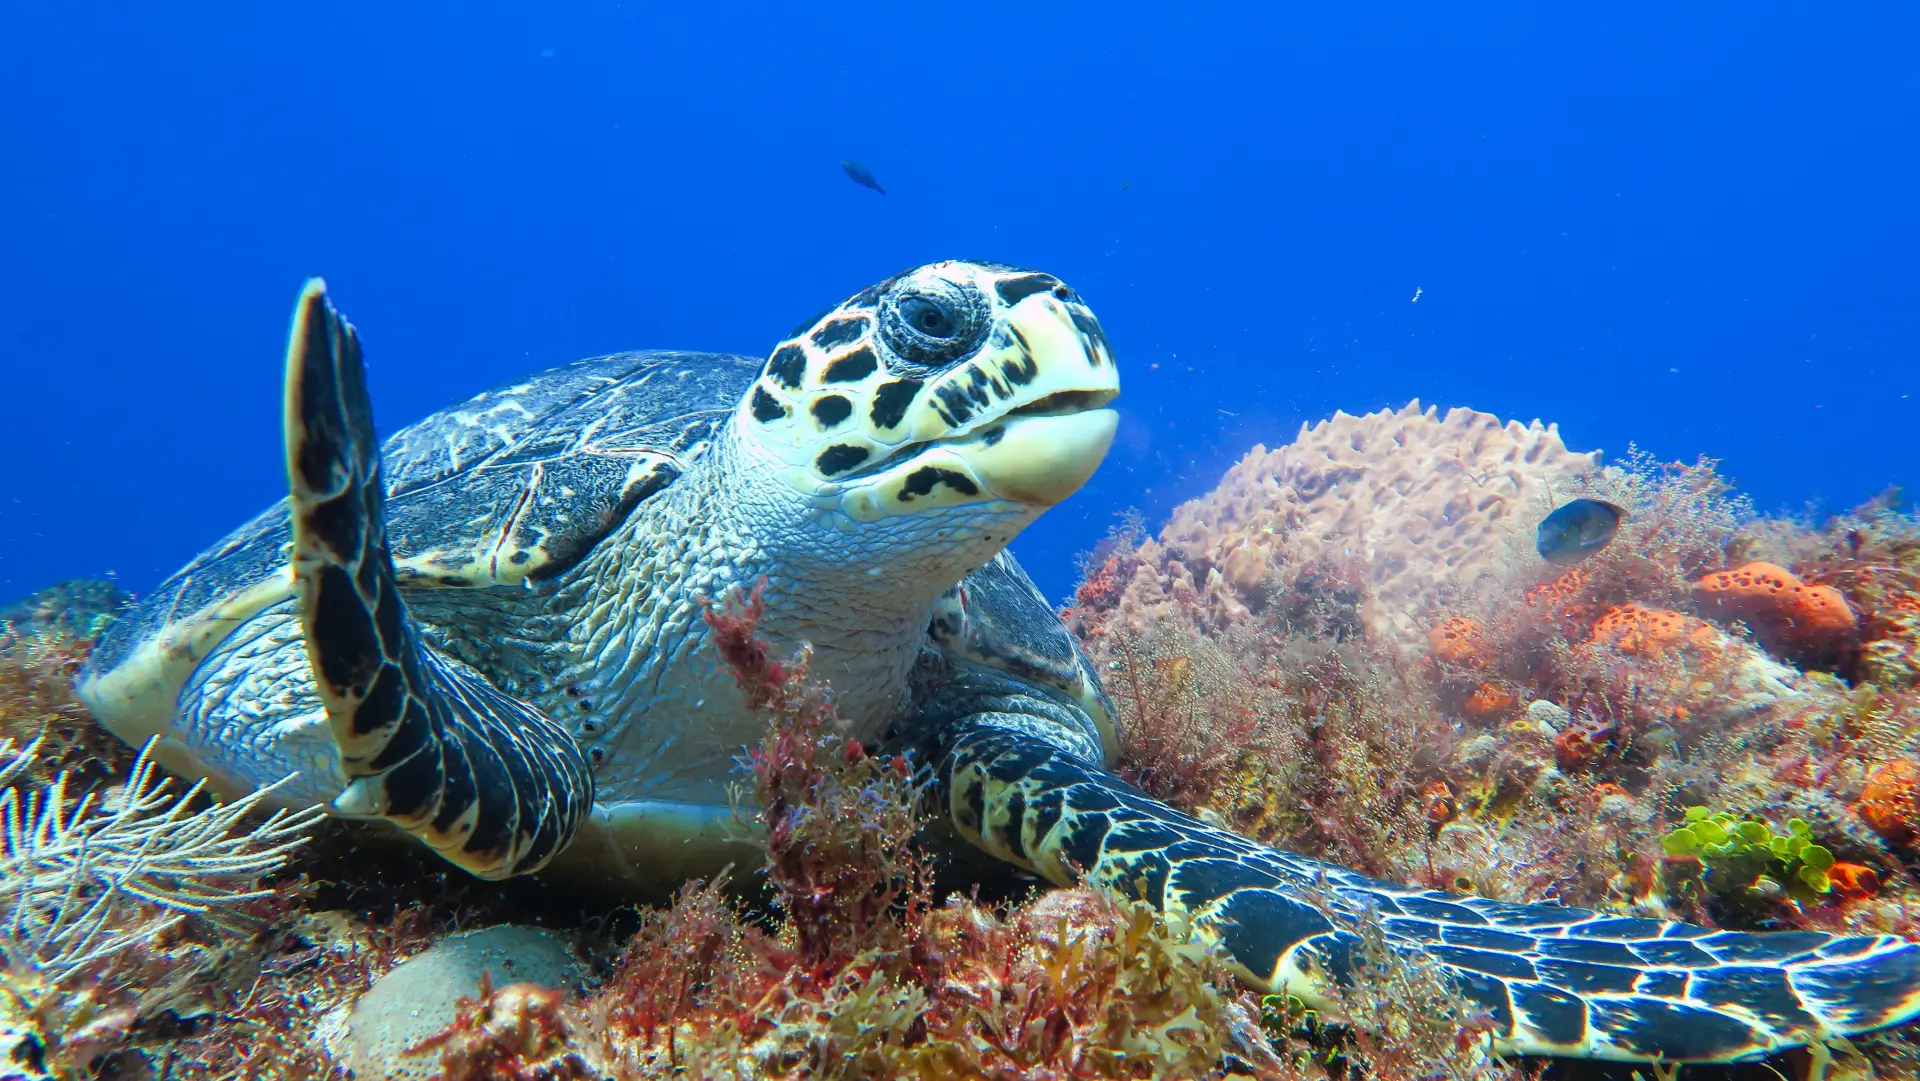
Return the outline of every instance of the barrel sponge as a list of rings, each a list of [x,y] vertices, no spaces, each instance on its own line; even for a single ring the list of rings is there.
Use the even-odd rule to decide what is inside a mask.
[[[1414,651],[1426,648],[1427,631],[1449,610],[1449,602],[1492,583],[1518,542],[1531,540],[1532,529],[1557,493],[1578,490],[1578,480],[1599,471],[1599,455],[1568,451],[1555,425],[1504,423],[1492,415],[1460,407],[1441,414],[1415,401],[1403,408],[1355,416],[1342,413],[1302,429],[1293,444],[1271,450],[1258,445],[1229,470],[1212,493],[1177,508],[1159,541],[1186,568],[1218,568],[1221,582],[1243,595],[1263,571],[1310,565],[1360,565],[1369,585],[1362,618],[1368,633]]]

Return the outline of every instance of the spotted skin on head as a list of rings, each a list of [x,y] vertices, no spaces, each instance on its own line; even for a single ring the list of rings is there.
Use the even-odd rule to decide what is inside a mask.
[[[1422,951],[1441,963],[1460,992],[1492,1017],[1494,1052],[1634,1061],[1730,1063],[1899,1024],[1920,1014],[1920,945],[1891,935],[1838,936],[1819,932],[1743,933],[1538,904],[1514,904],[1403,887],[1322,862],[1271,850],[1174,810],[1061,749],[1031,738],[1031,727],[977,717],[957,726],[940,762],[949,812],[959,833],[987,852],[1064,884],[1085,876],[1190,919],[1222,945],[1239,975],[1259,990],[1290,994],[1323,1011],[1335,1010],[1334,984],[1347,978],[1358,939],[1350,928],[1370,911],[1396,947]]]
[[[951,262],[922,267],[870,288],[798,328],[774,349],[760,377],[737,411],[735,423],[772,457],[789,484],[860,521],[1005,497],[963,454],[908,457],[903,453],[943,440],[987,451],[1007,434],[1009,414],[1043,414],[1102,403],[1119,389],[1111,346],[1083,301],[1057,278],[994,264]],[[935,323],[950,316],[952,335],[936,337],[923,333],[916,319]]]
[[[297,308],[288,355],[286,421],[294,579],[310,665],[349,786],[334,804],[342,814],[382,817],[425,842],[448,860],[483,878],[501,878],[538,869],[566,844],[593,803],[593,783],[585,761],[570,735],[534,707],[501,693],[466,665],[426,648],[401,598],[382,516],[385,497],[359,341],[352,327],[333,310],[318,279],[308,283]]]

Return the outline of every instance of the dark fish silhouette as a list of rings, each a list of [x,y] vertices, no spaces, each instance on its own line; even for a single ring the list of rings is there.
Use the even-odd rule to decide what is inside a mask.
[[[857,184],[875,191],[883,195],[887,194],[870,170],[857,160],[846,159],[841,161],[841,167],[848,177]]]
[[[1614,538],[1625,512],[1619,507],[1603,501],[1582,498],[1574,500],[1552,511],[1539,525],[1536,540],[1537,550],[1544,560],[1554,565],[1570,565],[1581,561],[1606,547]]]

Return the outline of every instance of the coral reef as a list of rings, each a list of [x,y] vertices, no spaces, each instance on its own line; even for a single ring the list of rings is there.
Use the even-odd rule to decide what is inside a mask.
[[[1913,933],[1920,829],[1920,698],[1912,672],[1920,598],[1920,530],[1891,497],[1821,523],[1760,518],[1708,461],[1665,464],[1634,448],[1613,466],[1566,452],[1549,430],[1471,420],[1471,430],[1532,435],[1543,469],[1507,486],[1540,495],[1451,506],[1438,541],[1417,485],[1379,493],[1401,455],[1425,463],[1437,421],[1401,411],[1307,427],[1295,447],[1254,453],[1153,537],[1136,520],[1097,550],[1067,617],[1101,666],[1127,727],[1120,769],[1143,787],[1195,814],[1287,847],[1389,877],[1505,899],[1544,900],[1741,928],[1815,927]],[[1624,507],[1627,515],[1613,544],[1570,569],[1547,566],[1528,546],[1550,483],[1554,500],[1586,495]],[[1328,495],[1300,463],[1328,459],[1352,462]],[[1443,557],[1449,538],[1471,538],[1472,557]],[[1501,463],[1513,441],[1490,440],[1478,452]],[[1356,504],[1320,515],[1302,501]],[[1341,529],[1287,528],[1337,520]]]
[[[751,700],[771,717],[767,736],[749,755],[769,851],[761,892],[738,880],[688,884],[672,904],[642,913],[639,928],[584,993],[550,964],[526,964],[566,940],[534,929],[503,927],[446,938],[375,979],[346,1022],[308,1027],[308,1063],[299,1070],[245,1076],[330,1077],[342,1061],[360,1078],[662,1078],[1123,1077],[1318,1076],[1287,1064],[1317,1054],[1301,1048],[1285,1060],[1263,1028],[1260,1004],[1234,984],[1206,947],[1143,907],[1086,890],[1053,891],[998,910],[959,896],[936,902],[915,783],[898,760],[876,756],[843,737],[826,690],[808,678],[806,655],[776,661],[753,631],[761,609],[757,592],[709,613],[717,639]],[[340,1015],[349,999],[328,994],[329,1012]],[[537,939],[508,946],[502,935]]]
[[[135,756],[98,729],[70,692],[69,681],[95,635],[124,603],[124,595],[103,583],[67,583],[8,608],[0,625],[0,1064],[7,1076],[84,1078],[129,1053],[134,1044],[225,1005],[282,898],[281,889],[262,881],[282,869],[306,839],[317,814],[263,813],[264,794],[222,805],[161,775],[145,754]]]
[[[18,748],[0,741],[0,1053],[27,1076],[84,1077],[96,1059],[130,1042],[139,1023],[163,1010],[179,1015],[187,999],[206,996],[236,941],[243,942],[262,926],[248,903],[271,900],[277,892],[260,881],[283,866],[319,812],[257,814],[266,791],[229,804],[201,805],[199,787],[180,791],[142,753],[124,783],[110,790],[79,792],[72,776],[62,773],[50,785],[20,784],[39,745]]]
[[[0,608],[0,636],[58,636],[73,640],[92,641],[130,604],[132,597],[111,583],[92,579],[73,579],[61,582]]]
[[[1910,759],[1895,759],[1877,764],[1868,775],[1860,791],[1856,807],[1859,817],[1886,840],[1896,844],[1906,844],[1920,834],[1920,763]]]
[[[433,1076],[453,1078],[496,1078],[505,1081],[588,1081],[600,1076],[581,1053],[571,1047],[576,1028],[565,1015],[566,992],[525,981],[494,989],[489,974],[483,974],[475,997],[461,999],[456,1017],[447,1027],[407,1049],[437,1064]]]
[[[1120,897],[1010,878],[1001,901],[944,892],[957,872],[907,763],[848,739],[805,654],[775,658],[757,634],[758,591],[708,610],[715,640],[768,729],[746,758],[740,808],[768,837],[767,864],[684,886],[670,904],[628,911],[529,881],[478,886],[368,828],[265,814],[171,786],[143,759],[100,737],[66,690],[66,678],[124,599],[109,587],[71,582],[0,614],[0,833],[0,916],[0,1066],[39,1077],[356,1078],[1249,1077],[1338,1079],[1538,1076],[1541,1065],[1487,1060],[1478,1016],[1433,965],[1386,948],[1378,926],[1358,918],[1354,976],[1325,1017],[1283,997],[1251,997],[1188,930]],[[1893,496],[1819,522],[1759,517],[1708,461],[1664,464],[1635,449],[1613,464],[1565,448],[1555,429],[1416,405],[1307,427],[1290,447],[1257,449],[1153,536],[1134,518],[1091,555],[1067,618],[1104,678],[1123,732],[1119,772],[1147,792],[1238,833],[1387,878],[1510,900],[1548,900],[1724,927],[1920,932],[1920,526]],[[1613,543],[1570,569],[1545,565],[1530,544],[1539,516],[1576,495],[1620,505],[1626,516]],[[1920,1077],[1920,1051],[1899,1031],[1860,1041],[1847,1070]]]
[[[1708,887],[1731,897],[1771,898],[1786,890],[1802,900],[1815,901],[1835,888],[1829,873],[1838,865],[1831,851],[1813,841],[1810,827],[1803,819],[1790,819],[1785,830],[1776,829],[1758,817],[1739,818],[1727,813],[1712,814],[1702,806],[1687,807],[1684,822],[1663,838],[1662,845],[1669,857],[1694,857],[1704,866]],[[1860,872],[1847,872],[1851,885],[1858,890],[1866,881]]]

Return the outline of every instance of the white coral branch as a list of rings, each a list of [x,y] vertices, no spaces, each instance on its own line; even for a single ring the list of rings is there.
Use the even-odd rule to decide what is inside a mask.
[[[25,747],[16,749],[16,742],[13,738],[0,739],[0,786],[9,785],[29,764],[44,742],[44,736],[36,738]]]
[[[0,965],[29,964],[56,981],[195,916],[232,931],[245,929],[231,906],[271,894],[258,880],[282,867],[323,813],[319,807],[295,812],[277,809],[257,825],[244,823],[278,785],[259,789],[234,802],[195,807],[205,782],[181,792],[152,762],[150,741],[136,760],[125,784],[101,797],[97,792],[73,798],[66,773],[44,788],[28,791],[13,785],[0,792]],[[0,786],[16,779],[39,746],[37,742],[16,752],[11,741],[0,743]]]

